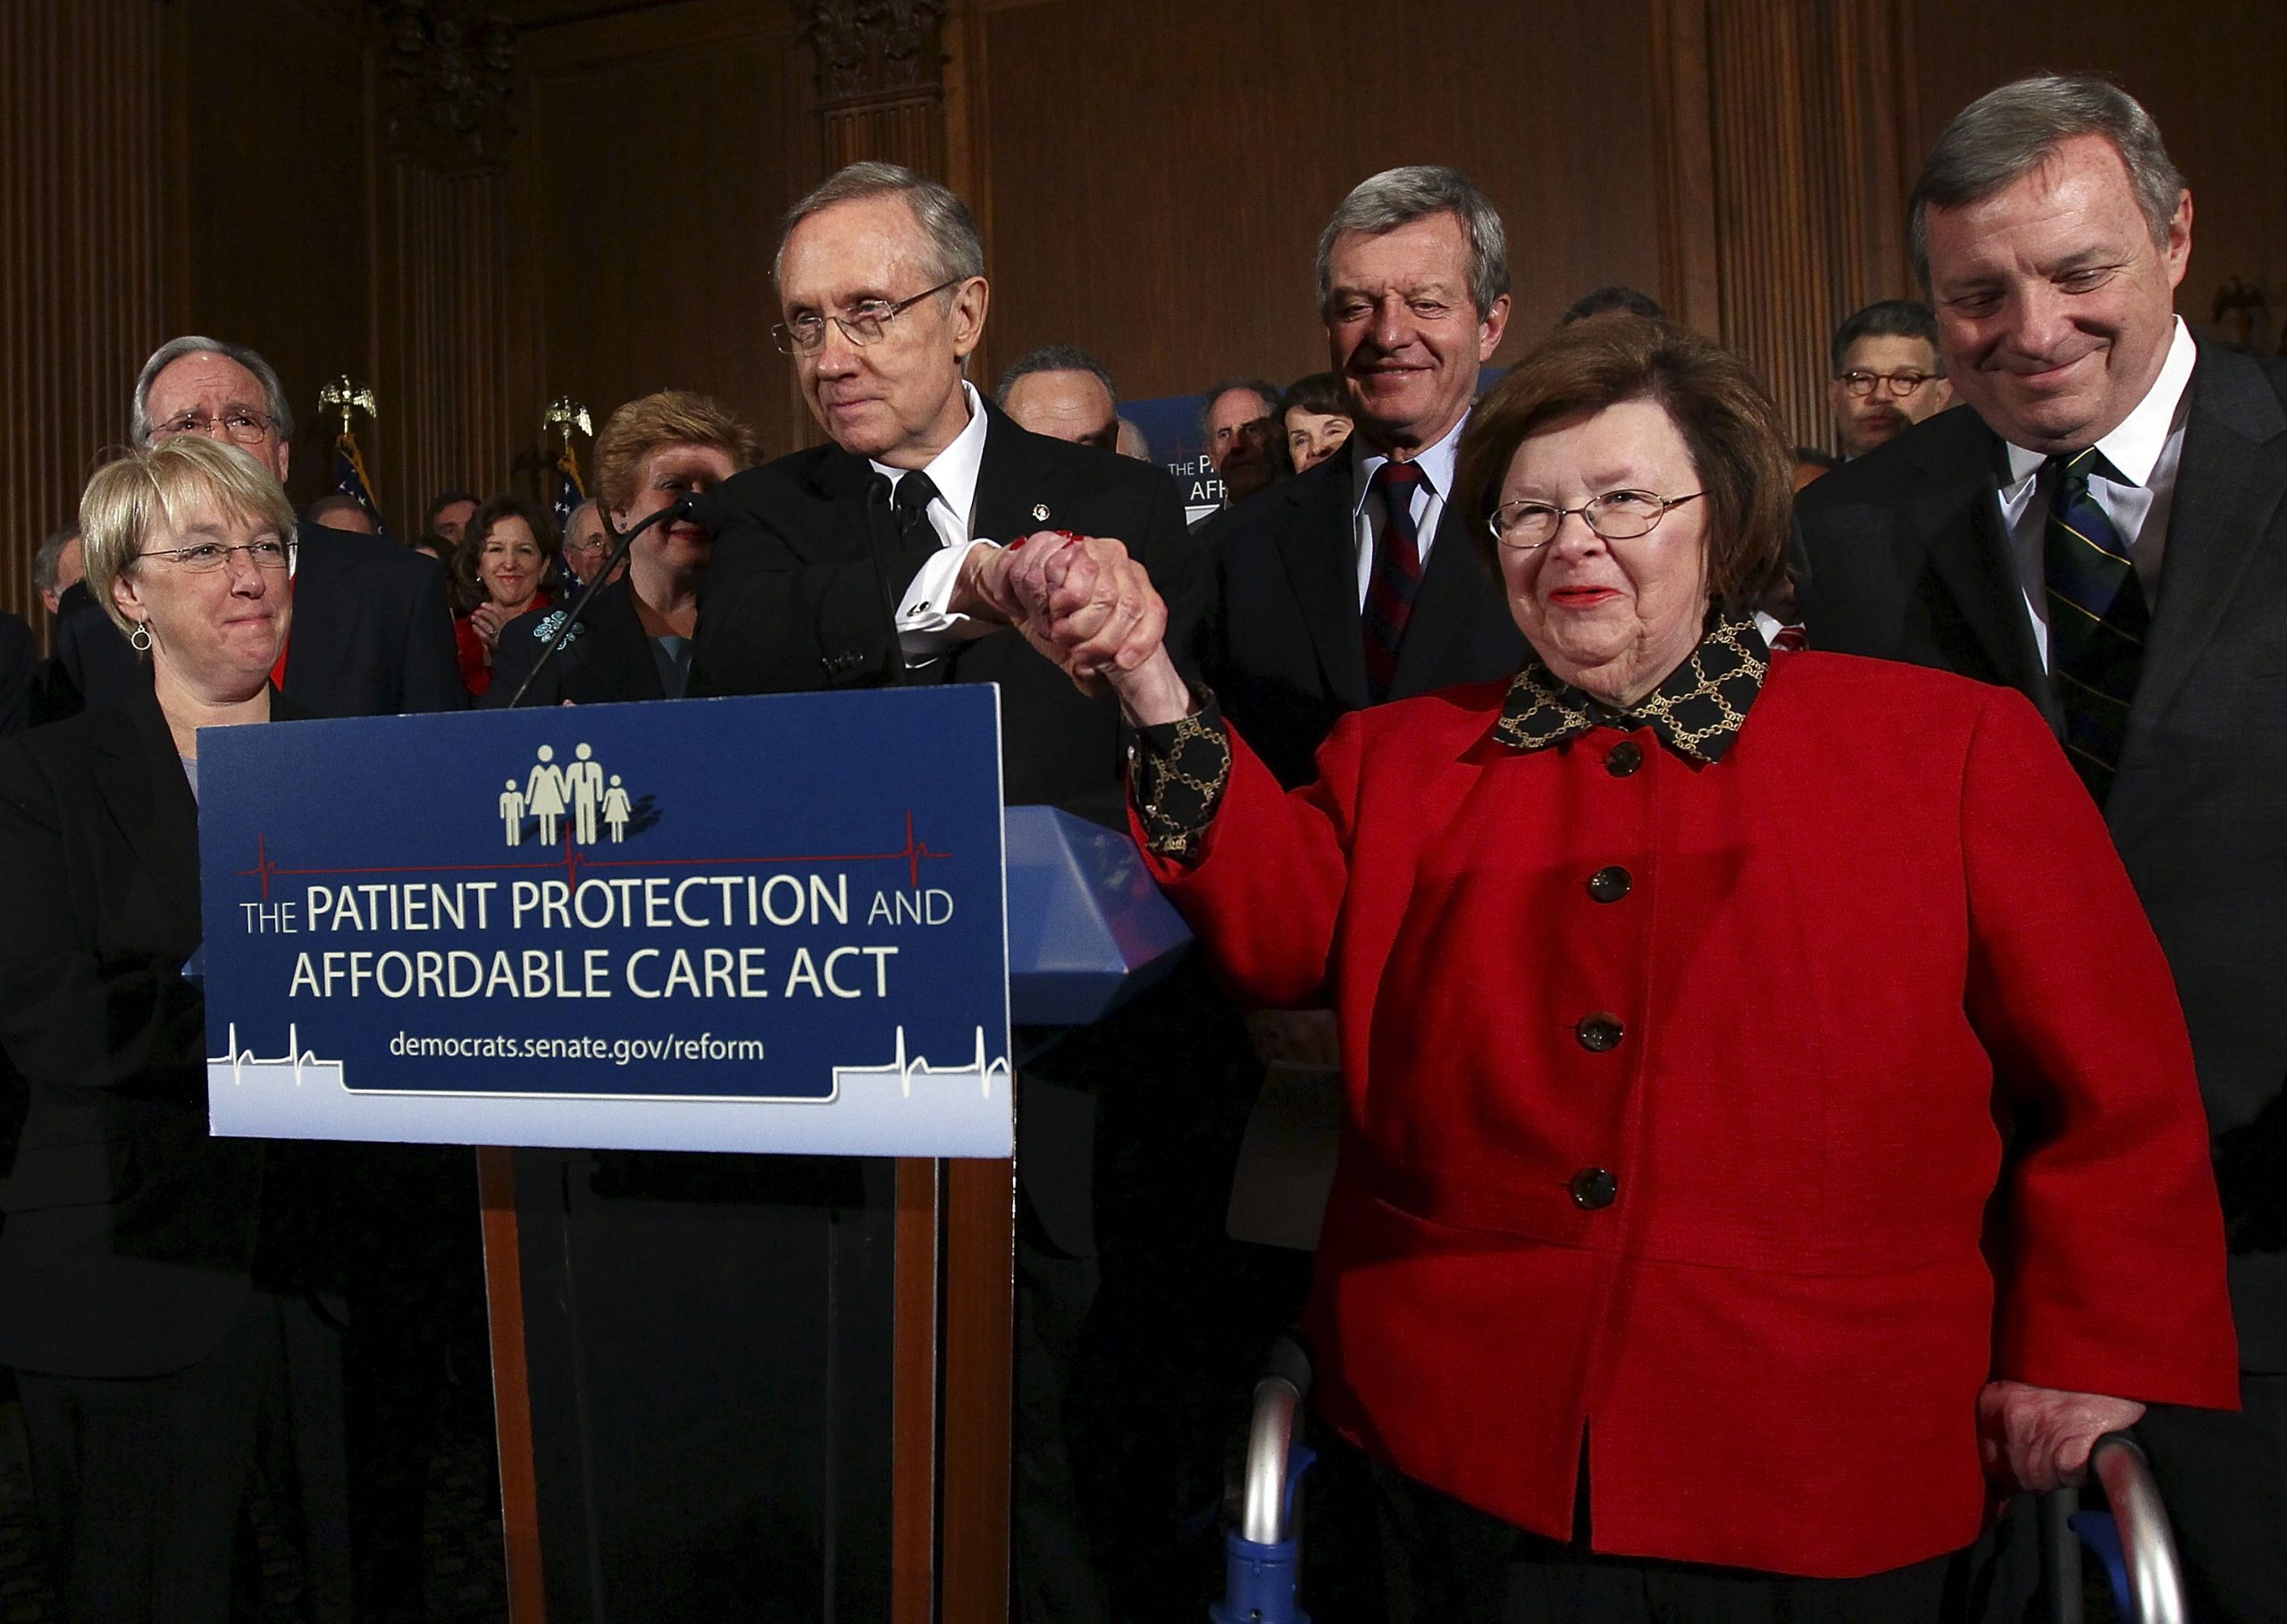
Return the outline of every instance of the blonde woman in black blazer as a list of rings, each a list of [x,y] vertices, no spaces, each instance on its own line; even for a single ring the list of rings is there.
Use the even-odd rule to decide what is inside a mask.
[[[228,1619],[232,1539],[256,1458],[258,1418],[289,1416],[297,1481],[272,1486],[277,1500],[302,1513],[313,1616],[347,1616],[344,1489],[331,1340],[305,1302],[306,1269],[289,1233],[308,1211],[291,1196],[290,1150],[207,1134],[203,998],[183,969],[201,941],[196,834],[198,729],[279,719],[289,712],[268,681],[290,620],[294,516],[276,482],[239,450],[197,435],[177,436],[99,469],[84,495],[81,514],[89,586],[147,660],[150,680],[124,699],[0,746],[0,1049],[26,1087],[21,1138],[0,1201],[0,1360],[17,1369],[38,1494],[68,1617],[179,1624]]]

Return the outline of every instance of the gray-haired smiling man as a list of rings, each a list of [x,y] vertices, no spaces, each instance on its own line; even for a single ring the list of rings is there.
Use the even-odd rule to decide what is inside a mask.
[[[1935,310],[1945,373],[1970,411],[1940,413],[1812,487],[1798,499],[1802,608],[1812,647],[1905,659],[2021,688],[2042,707],[2082,774],[2167,954],[2189,1022],[2223,1188],[2242,1377],[2241,1414],[2124,1406],[2157,1470],[2188,1568],[2192,1616],[2229,1621],[2287,1619],[2287,1014],[2276,973],[2287,956],[2287,368],[2196,341],[2173,308],[2191,252],[2192,197],[2147,112],[2116,86],[2092,77],[2040,77],[2002,86],[1957,114],[1930,155],[1911,199],[1911,239]]]

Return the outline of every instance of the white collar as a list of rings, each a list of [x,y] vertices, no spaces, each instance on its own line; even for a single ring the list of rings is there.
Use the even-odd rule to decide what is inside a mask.
[[[1466,412],[1439,440],[1418,452],[1412,460],[1422,473],[1430,495],[1449,500],[1455,473],[1459,439],[1470,414]],[[1361,439],[1357,441],[1361,454],[1354,461],[1353,518],[1363,508],[1374,476],[1383,464],[1391,460],[1386,454],[1370,449]]]
[[[962,430],[923,470],[964,532],[970,526],[987,431],[987,416],[980,393],[965,379],[961,384],[969,419]],[[871,460],[870,466],[895,484],[908,471]]]
[[[2112,431],[2096,442],[2100,456],[2127,484],[2147,487],[2180,418],[2197,358],[2197,346],[2181,317],[2175,317],[2172,341],[2163,366],[2145,397]],[[2043,454],[2006,442],[2012,489],[2036,474],[2046,459]]]

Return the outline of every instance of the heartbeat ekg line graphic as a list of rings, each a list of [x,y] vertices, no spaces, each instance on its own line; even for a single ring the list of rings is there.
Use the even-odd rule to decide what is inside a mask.
[[[242,1086],[244,1066],[293,1066],[295,1086],[301,1086],[305,1067],[340,1067],[340,1062],[322,1058],[300,1046],[297,1024],[289,1022],[286,1053],[274,1057],[261,1057],[240,1046],[234,1021],[226,1029],[226,1054],[208,1057],[209,1066],[227,1064],[232,1067],[232,1083]]]
[[[950,858],[953,852],[937,850],[915,836],[913,812],[904,813],[905,838],[901,848],[891,851],[800,855],[710,858],[602,858],[587,856],[574,842],[569,827],[565,831],[562,855],[535,861],[330,867],[286,867],[270,857],[264,833],[258,833],[255,866],[237,872],[239,877],[257,877],[263,900],[268,901],[272,878],[457,873],[565,871],[569,883],[577,884],[582,869],[657,866],[723,866],[785,865],[813,865],[900,861],[908,864],[909,886],[917,889],[922,861]]]
[[[995,1076],[1006,1084],[1011,1071],[1006,1059],[987,1059],[984,1028],[976,1026],[973,1059],[967,1063],[950,1067],[933,1066],[926,1056],[908,1057],[904,1027],[901,1025],[895,1030],[894,1056],[889,1063],[873,1066],[836,1066],[834,1071],[837,1092],[845,1078],[859,1076],[896,1076],[901,1083],[904,1098],[911,1098],[915,1076],[976,1077],[979,1082],[981,1098],[991,1099]]]

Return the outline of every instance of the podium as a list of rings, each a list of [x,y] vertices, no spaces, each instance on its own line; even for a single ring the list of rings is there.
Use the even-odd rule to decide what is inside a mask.
[[[1123,836],[1045,808],[999,807],[997,712],[992,690],[954,688],[230,729],[202,746],[212,1118],[217,1132],[477,1143],[511,1607],[514,1620],[1003,1620],[1007,1613],[1013,1225],[1012,1086],[1020,1048],[1102,1016],[1172,964],[1187,938]],[[586,786],[520,768],[596,766]],[[395,763],[448,763],[414,784]]]

